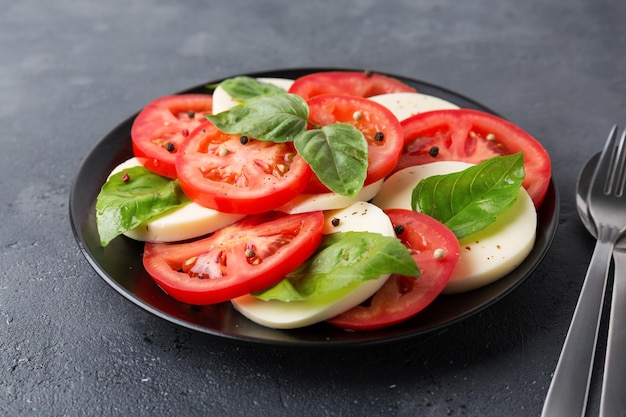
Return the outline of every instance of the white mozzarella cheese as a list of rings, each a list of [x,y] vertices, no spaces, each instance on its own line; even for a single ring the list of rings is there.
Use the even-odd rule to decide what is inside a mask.
[[[481,231],[459,240],[460,252],[458,263],[449,282],[445,288],[443,293],[459,293],[482,287],[501,278],[516,268],[528,255],[533,247],[536,236],[537,215],[532,201],[524,188],[520,188],[518,199],[509,210],[497,217],[496,221]],[[384,209],[395,208],[411,209],[411,196],[413,188],[420,180],[429,176],[455,172],[467,168],[470,164],[453,161],[444,161],[402,169],[387,179],[378,195],[373,199],[373,203]]]
[[[284,329],[302,327],[326,320],[339,314],[365,301],[383,285],[390,274],[386,274],[378,278],[353,285],[339,291],[310,300],[289,302],[284,302],[275,300],[267,301],[260,300],[250,295],[243,296],[232,300],[234,307],[246,317],[255,322],[268,327]],[[358,202],[346,208],[325,213],[325,219],[324,233],[355,231],[367,231],[382,234],[386,236],[395,236],[393,226],[387,215],[379,208],[367,202]],[[337,221],[332,219],[338,219],[338,226],[333,226]]]
[[[125,233],[126,236],[136,240],[155,242],[172,242],[189,239],[207,234],[235,222],[244,217],[244,215],[223,213],[207,208],[192,202],[182,207],[171,211]],[[141,165],[140,160],[136,158],[132,158],[115,167],[110,176],[125,169]]]
[[[218,85],[213,93],[212,113],[215,114],[225,111],[241,103],[240,102],[231,97],[222,87]],[[257,78],[258,81],[269,83],[282,88],[286,91],[290,88],[294,81],[290,79],[278,78],[262,78]]]
[[[436,110],[453,109],[458,109],[458,106],[446,100],[436,97],[424,94],[411,92],[397,92],[373,96],[368,98],[385,106],[401,121],[419,113]]]
[[[323,211],[340,209],[351,205],[358,201],[369,201],[380,191],[384,180],[381,180],[365,186],[362,189],[355,197],[347,197],[336,193],[308,194],[301,194],[286,204],[276,209],[278,211],[293,214],[315,211],[319,210]]]

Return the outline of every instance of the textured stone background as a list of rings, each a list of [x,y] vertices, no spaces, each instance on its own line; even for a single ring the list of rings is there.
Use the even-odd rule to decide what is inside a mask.
[[[575,179],[586,158],[600,148],[612,123],[626,123],[626,3],[606,0],[555,0],[447,2],[421,0],[338,2],[334,0],[284,1],[113,0],[109,1],[1,1],[0,28],[0,408],[1,415],[135,415],[382,416],[524,416],[539,415],[594,244],[577,219],[574,203]],[[551,154],[561,199],[561,225],[550,253],[531,278],[495,306],[436,335],[381,347],[331,350],[280,348],[228,341],[187,330],[148,314],[117,294],[90,268],[74,241],[68,219],[68,192],[82,159],[108,131],[153,98],[228,75],[281,67],[340,66],[372,69],[413,77],[446,87],[486,104],[539,138]],[[597,410],[600,382],[594,378],[590,407]]]

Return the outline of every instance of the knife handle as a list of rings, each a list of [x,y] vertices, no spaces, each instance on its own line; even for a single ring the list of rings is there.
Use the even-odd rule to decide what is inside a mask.
[[[607,278],[614,245],[600,239],[596,244],[562,350],[547,395],[542,412],[541,417],[582,417],[585,413],[592,370],[595,354],[599,326],[606,287]]]
[[[603,382],[600,405],[600,417],[626,417],[626,249],[614,249],[614,277],[607,345]]]

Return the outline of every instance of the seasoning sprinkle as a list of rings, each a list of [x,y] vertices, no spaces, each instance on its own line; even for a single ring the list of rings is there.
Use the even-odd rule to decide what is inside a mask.
[[[384,139],[384,133],[380,131],[377,131],[374,136],[374,140],[378,142],[382,142]]]
[[[175,150],[175,145],[171,142],[166,142],[165,144],[165,148],[168,152],[173,153]]]
[[[128,173],[124,172],[122,175],[121,180],[122,178],[122,182],[127,183],[130,181],[130,175],[129,177]]]
[[[249,140],[247,136],[244,135],[240,137],[240,143],[243,145],[247,144]]]
[[[429,153],[430,156],[435,157],[437,156],[439,152],[439,148],[436,146],[434,146],[430,148]]]
[[[338,218],[332,218],[331,221],[332,226],[337,227],[340,223],[340,219]]]
[[[188,111],[187,114],[188,117],[192,119],[195,118],[195,112],[193,111]]]
[[[396,235],[400,235],[403,234],[405,229],[403,225],[396,225],[394,228]]]

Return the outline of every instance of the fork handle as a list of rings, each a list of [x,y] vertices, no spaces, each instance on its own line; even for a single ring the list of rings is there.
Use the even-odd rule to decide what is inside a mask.
[[[600,405],[600,417],[626,417],[626,396],[624,390],[626,383],[626,360],[624,360],[624,354],[626,350],[626,249],[614,249],[614,255],[615,267],[608,336],[608,340]]]
[[[542,417],[569,417],[584,416],[585,413],[598,332],[610,263],[614,244],[600,239],[596,244],[573,316],[542,411]]]

